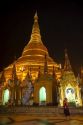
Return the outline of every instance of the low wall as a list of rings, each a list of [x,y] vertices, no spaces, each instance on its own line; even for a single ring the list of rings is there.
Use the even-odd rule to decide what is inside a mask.
[[[42,114],[46,115],[44,114],[51,115],[63,114],[63,108],[62,107],[58,107],[52,106],[54,107],[50,106],[52,107],[48,106],[46,106],[40,107],[42,106],[38,107],[30,107],[26,106],[28,107],[24,107],[20,106],[22,107],[0,107],[0,114],[13,114],[11,113],[16,114],[24,114],[33,115],[37,114],[44,115]],[[81,108],[70,107],[69,110],[70,108],[70,113],[73,114],[83,114],[83,107]]]

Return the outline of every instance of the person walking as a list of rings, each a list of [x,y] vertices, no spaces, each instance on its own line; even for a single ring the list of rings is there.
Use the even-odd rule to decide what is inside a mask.
[[[66,117],[66,119],[70,119],[70,113],[68,103],[67,98],[64,98],[63,102],[64,114]]]

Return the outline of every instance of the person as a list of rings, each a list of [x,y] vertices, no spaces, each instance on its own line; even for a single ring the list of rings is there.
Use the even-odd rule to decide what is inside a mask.
[[[64,114],[66,117],[67,118],[71,119],[70,118],[70,113],[68,103],[67,98],[65,98],[63,102]]]

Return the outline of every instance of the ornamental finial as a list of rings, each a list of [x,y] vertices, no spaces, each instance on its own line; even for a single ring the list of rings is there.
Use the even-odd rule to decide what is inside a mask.
[[[37,22],[38,21],[37,10],[34,16],[34,21]]]

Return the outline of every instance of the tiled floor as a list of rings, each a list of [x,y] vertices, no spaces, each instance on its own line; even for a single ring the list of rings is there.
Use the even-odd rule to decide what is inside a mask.
[[[17,116],[13,115],[15,116],[10,115],[8,116],[0,116],[0,125],[4,125],[2,124],[7,125],[83,125],[83,116],[72,116],[69,120],[62,116],[58,116],[58,117],[53,116],[49,117],[45,116],[41,117],[43,116],[35,116],[37,117],[33,116],[29,116],[25,115],[26,116],[21,116],[15,115]]]

